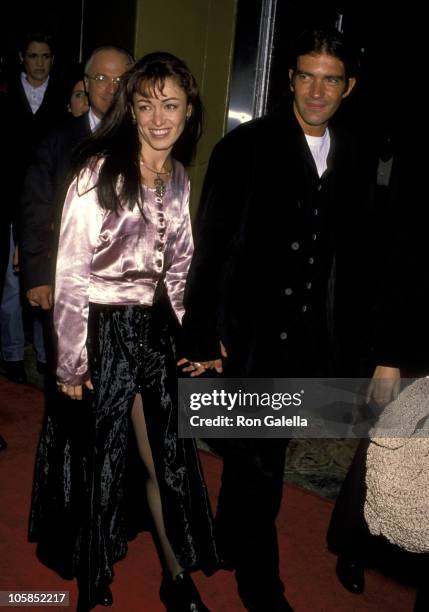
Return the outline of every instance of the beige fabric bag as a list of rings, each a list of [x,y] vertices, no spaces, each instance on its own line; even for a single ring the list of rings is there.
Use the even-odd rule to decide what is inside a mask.
[[[381,535],[391,542],[410,552],[423,553],[429,552],[429,429],[422,431],[422,427],[429,427],[429,377],[417,380],[401,392],[397,398],[386,407],[372,433],[367,456],[366,486],[367,490],[364,513],[370,532],[374,535]]]

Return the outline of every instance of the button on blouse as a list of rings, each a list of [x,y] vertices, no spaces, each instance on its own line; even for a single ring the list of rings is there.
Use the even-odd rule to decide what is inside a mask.
[[[166,188],[161,206],[153,189],[144,186],[143,216],[137,203],[131,211],[127,206],[116,213],[102,209],[98,202],[96,186],[99,169],[102,162],[93,170],[86,169],[71,183],[65,201],[62,218],[57,262],[54,319],[58,340],[58,379],[65,384],[81,384],[87,377],[86,339],[89,302],[114,305],[137,304],[152,305],[158,283],[163,280],[174,311],[180,321],[183,315],[183,293],[193,250],[193,245],[189,209],[189,181],[182,165],[174,160],[172,177]]]

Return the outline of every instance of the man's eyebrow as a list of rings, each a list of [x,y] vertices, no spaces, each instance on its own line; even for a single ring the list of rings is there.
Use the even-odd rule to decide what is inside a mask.
[[[346,75],[342,74],[327,74],[322,76],[324,77],[322,78],[334,78],[344,80]],[[315,73],[308,71],[300,69],[296,69],[296,74],[311,76],[315,76]]]

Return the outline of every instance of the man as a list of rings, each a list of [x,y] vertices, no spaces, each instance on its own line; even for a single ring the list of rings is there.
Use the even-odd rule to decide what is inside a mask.
[[[427,234],[429,216],[428,207],[421,202],[425,187],[426,158],[409,154],[416,149],[419,134],[403,126],[395,126],[393,158],[389,183],[382,201],[384,215],[378,216],[376,254],[373,260],[378,262],[373,272],[376,276],[377,290],[373,296],[373,358],[376,365],[368,391],[368,401],[384,407],[396,397],[408,379],[427,376],[429,372],[429,329],[427,322],[429,303],[429,284],[427,280],[427,264],[429,257]],[[365,591],[365,566],[381,566],[384,573],[391,571],[396,578],[414,581],[418,588],[418,594],[414,612],[429,610],[429,592],[427,586],[428,554],[412,554],[393,546],[389,546],[384,538],[371,536],[364,516],[364,507],[366,496],[366,468],[369,439],[362,439],[359,445],[336,500],[327,535],[328,548],[338,556],[336,569],[339,580],[348,591],[358,595]]]
[[[64,115],[64,98],[62,88],[57,79],[51,75],[54,53],[52,37],[46,32],[38,31],[27,34],[21,44],[19,55],[23,70],[8,86],[2,105],[2,134],[6,143],[7,159],[2,169],[5,171],[3,184],[5,188],[3,193],[9,226],[7,266],[1,309],[1,344],[3,360],[6,376],[14,382],[21,383],[27,381],[23,362],[25,338],[22,316],[19,276],[17,272],[17,260],[15,252],[16,240],[16,217],[23,181],[33,150],[45,134],[57,124]],[[42,369],[46,359],[41,321],[36,315],[33,320],[33,341],[39,369]]]
[[[276,114],[242,125],[228,135],[214,148],[204,185],[196,228],[196,248],[190,272],[185,300],[186,315],[183,321],[187,354],[196,373],[209,366],[232,377],[317,377],[329,374],[332,355],[327,307],[329,282],[334,256],[339,258],[345,244],[343,226],[350,211],[346,211],[353,189],[350,145],[328,123],[355,85],[351,55],[337,32],[305,32],[297,41],[289,74],[293,101],[292,108],[285,105]],[[290,610],[279,574],[278,548],[275,521],[281,503],[286,440],[241,440],[221,440],[224,466],[216,520],[219,543],[226,563],[235,568],[239,594],[246,608],[253,612]]]
[[[85,86],[87,90],[90,105],[88,113],[79,117],[70,119],[68,123],[48,136],[41,144],[27,174],[22,199],[21,236],[21,263],[24,287],[31,305],[50,312],[53,302],[52,288],[55,262],[56,240],[64,200],[72,167],[72,156],[74,148],[95,129],[112,102],[119,85],[121,76],[133,63],[133,57],[124,48],[108,45],[94,50],[85,66]],[[59,398],[47,385],[46,390],[47,410],[58,410]],[[111,605],[113,600],[111,592],[108,588],[99,593],[98,604]],[[50,323],[49,313],[45,323]]]
[[[77,118],[72,119],[63,127],[50,134],[41,144],[27,174],[22,201],[21,228],[21,264],[23,285],[31,305],[48,311],[52,306],[52,284],[55,261],[55,232],[52,225],[58,226],[60,220],[62,203],[64,199],[71,168],[73,150],[84,138],[90,135],[110,106],[118,87],[121,75],[133,64],[133,57],[125,49],[110,45],[95,49],[85,65],[85,86],[87,90],[90,105],[88,113]]]

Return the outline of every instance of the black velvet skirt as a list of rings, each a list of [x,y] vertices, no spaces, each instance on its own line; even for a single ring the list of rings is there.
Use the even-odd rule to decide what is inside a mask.
[[[132,405],[137,392],[142,396],[147,430],[160,491],[166,533],[180,566],[188,570],[201,569],[210,575],[217,567],[218,561],[214,538],[212,514],[194,440],[177,438],[177,375],[172,338],[172,317],[168,307],[158,304],[152,307],[136,306],[109,306],[90,304],[87,347],[94,392],[87,394],[83,401],[74,401],[57,394],[48,396],[47,410],[37,454],[29,533],[30,541],[38,542],[37,553],[40,560],[65,578],[77,577],[82,589],[87,588],[90,600],[95,588],[113,580],[113,564],[127,554],[127,541],[143,529],[152,527],[145,496],[145,467],[139,456],[130,417]]]

